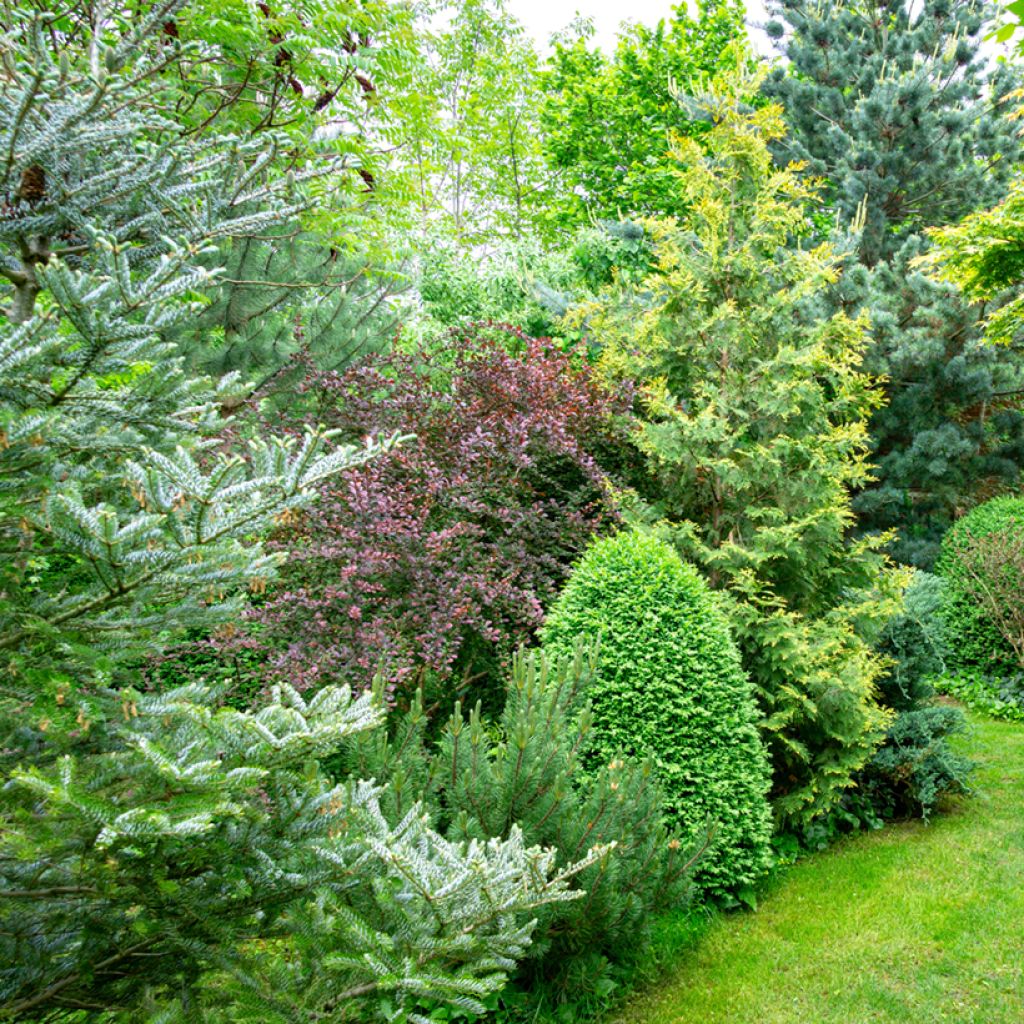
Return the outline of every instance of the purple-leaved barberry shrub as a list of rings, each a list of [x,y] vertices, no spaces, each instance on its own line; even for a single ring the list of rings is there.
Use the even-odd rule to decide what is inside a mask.
[[[531,638],[573,561],[594,535],[613,527],[618,520],[599,453],[621,442],[622,423],[632,395],[612,392],[596,379],[579,352],[563,352],[549,340],[527,338],[513,328],[481,326],[453,332],[443,349],[372,357],[343,372],[310,372],[302,386],[312,418],[342,432],[342,439],[395,431],[415,435],[392,452],[331,480],[314,506],[279,531],[274,543],[288,554],[280,579],[249,615],[249,628],[223,644],[264,649],[263,665],[304,690],[342,680],[365,685],[381,667],[392,690],[407,690],[427,678],[447,691],[485,687],[513,649]]]

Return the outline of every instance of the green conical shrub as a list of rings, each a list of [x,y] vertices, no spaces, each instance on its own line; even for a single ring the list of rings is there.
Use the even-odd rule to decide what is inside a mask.
[[[711,824],[712,840],[694,878],[699,888],[718,897],[739,892],[754,883],[768,868],[771,819],[767,798],[770,771],[758,731],[758,716],[751,689],[723,614],[703,579],[667,544],[641,532],[625,532],[594,544],[580,561],[549,616],[542,635],[549,654],[569,654],[580,637],[601,638],[598,665],[586,695],[594,711],[589,757],[595,770],[623,754],[653,759],[666,794],[666,811],[688,839],[698,844]]]

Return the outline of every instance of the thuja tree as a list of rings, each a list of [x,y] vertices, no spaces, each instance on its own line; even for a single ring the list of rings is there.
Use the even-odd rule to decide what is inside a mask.
[[[877,745],[889,716],[875,701],[875,685],[885,665],[868,642],[873,628],[894,611],[897,590],[876,539],[851,541],[850,490],[869,479],[867,420],[882,398],[861,365],[867,341],[863,322],[818,313],[819,296],[835,282],[838,257],[826,247],[803,247],[815,186],[792,169],[776,170],[768,147],[785,133],[779,106],[744,107],[742,101],[758,82],[741,78],[715,81],[700,102],[713,127],[698,144],[691,140],[679,146],[680,188],[690,212],[677,223],[653,224],[659,267],[639,289],[609,295],[590,312],[595,332],[607,343],[607,364],[642,380],[643,415],[634,441],[646,458],[649,476],[642,484],[636,515],[652,522],[728,596],[734,633],[763,711],[763,733],[774,763],[773,799],[781,822],[800,825],[833,806]]]
[[[948,223],[1001,198],[1020,153],[1020,141],[1000,104],[1014,80],[1006,64],[987,72],[980,48],[987,8],[971,0],[929,0],[921,5],[898,0],[849,0],[831,5],[808,0],[785,0],[773,6],[786,24],[774,23],[773,33],[783,38],[789,66],[775,70],[764,91],[784,105],[791,134],[776,147],[784,159],[807,159],[811,171],[827,178],[825,201],[843,225],[864,205],[864,219],[856,256],[830,297],[834,308],[871,310],[873,342],[865,364],[871,372],[887,375],[888,404],[874,413],[871,429],[877,481],[862,490],[855,503],[863,526],[875,531],[900,526],[897,557],[927,568],[934,559],[943,530],[972,498],[992,485],[1017,479],[1024,459],[1024,417],[1021,413],[1022,363],[1018,353],[978,346],[977,313],[956,291],[911,269],[915,259],[927,250],[924,228]]]
[[[601,655],[597,669],[587,681],[585,695],[594,708],[594,730],[585,752],[592,768],[623,754],[650,758],[665,793],[665,814],[688,844],[705,843],[707,848],[694,879],[703,894],[720,899],[751,898],[752,890],[770,866],[771,813],[765,796],[769,784],[767,758],[757,730],[758,710],[720,605],[696,570],[683,562],[672,546],[644,533],[626,531],[593,544],[578,563],[541,632],[546,651],[567,653],[580,635],[601,638]]]
[[[145,42],[172,9],[168,4],[121,35],[112,31],[53,62],[45,46],[51,15],[40,15],[6,37],[0,100],[1,275],[9,282],[7,317],[0,326],[0,652],[0,755],[7,784],[0,793],[0,873],[5,922],[0,937],[0,1014],[12,1019],[139,1019],[140,1015],[266,1020],[275,1013],[315,1015],[344,1006],[388,1020],[409,1016],[424,995],[475,1010],[524,951],[535,906],[563,898],[575,864],[555,873],[553,853],[526,846],[519,831],[493,843],[451,844],[426,827],[417,809],[390,825],[382,816],[374,784],[329,781],[316,760],[346,736],[379,723],[372,701],[333,688],[307,704],[288,688],[249,713],[225,710],[200,686],[146,696],[131,666],[187,624],[221,622],[240,593],[263,586],[279,560],[258,541],[273,521],[308,503],[322,480],[372,455],[374,447],[324,449],[327,438],[314,429],[298,440],[259,439],[226,451],[216,437],[226,386],[188,377],[165,332],[195,311],[191,300],[212,277],[197,264],[213,240],[266,227],[295,213],[288,189],[261,174],[272,154],[229,138],[190,144],[151,108]],[[268,949],[282,951],[279,967],[268,966]]]

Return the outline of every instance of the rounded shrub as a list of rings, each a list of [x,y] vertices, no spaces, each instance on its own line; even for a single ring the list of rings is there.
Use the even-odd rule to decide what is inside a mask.
[[[986,673],[1001,676],[1020,672],[1021,664],[1001,625],[1021,616],[1020,602],[1024,602],[1024,566],[1021,562],[1024,533],[1024,497],[1005,496],[982,503],[956,522],[945,535],[936,569],[946,582],[942,611],[951,667],[958,670],[979,669]],[[994,614],[990,603],[993,599],[999,603],[999,615]]]
[[[740,895],[770,867],[771,816],[767,798],[770,771],[758,731],[758,715],[753,695],[726,621],[711,591],[693,567],[683,562],[674,549],[649,534],[625,532],[592,544],[574,570],[541,631],[545,649],[552,654],[570,654],[580,637],[600,638],[598,665],[586,695],[593,709],[590,756],[594,765],[606,765],[622,754],[653,760],[666,795],[666,813],[694,847],[711,839],[694,875],[698,888],[717,897]]]

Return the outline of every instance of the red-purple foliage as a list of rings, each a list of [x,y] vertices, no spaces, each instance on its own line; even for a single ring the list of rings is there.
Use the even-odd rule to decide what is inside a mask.
[[[341,373],[311,373],[303,390],[316,401],[316,418],[349,438],[395,431],[416,435],[396,450],[333,480],[301,522],[275,540],[290,553],[279,584],[252,616],[271,652],[270,664],[296,685],[306,689],[339,679],[361,685],[382,665],[392,686],[408,685],[425,670],[438,680],[476,681],[517,645],[529,639],[576,556],[594,534],[615,521],[606,480],[594,454],[615,435],[615,413],[625,410],[629,396],[609,394],[579,358],[512,330],[490,328],[454,333],[447,351],[373,358]]]

